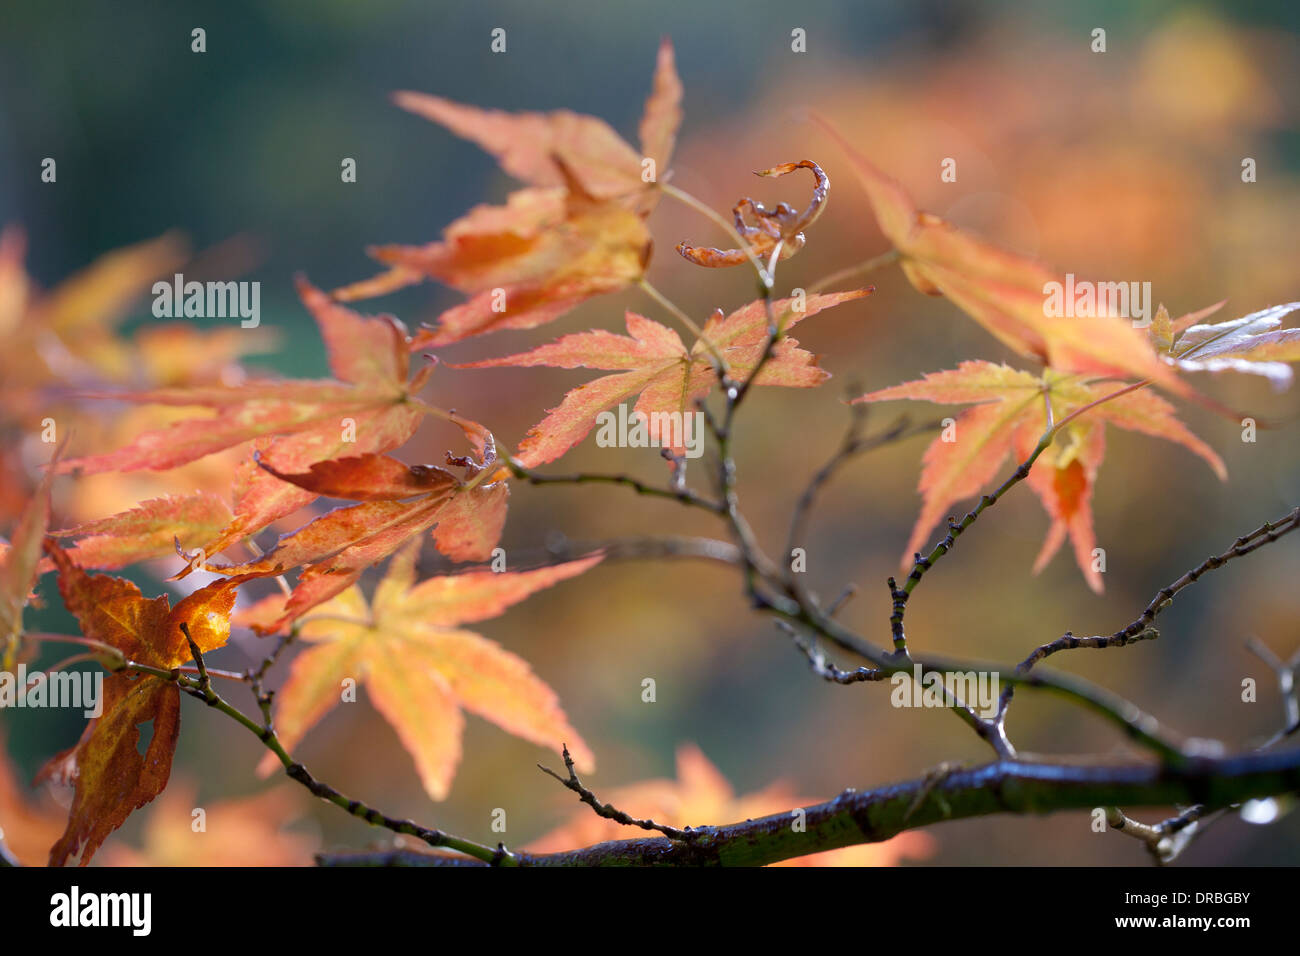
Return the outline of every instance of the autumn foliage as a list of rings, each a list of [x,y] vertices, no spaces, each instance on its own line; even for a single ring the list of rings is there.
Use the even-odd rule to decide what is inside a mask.
[[[600,414],[630,403],[668,459],[666,497],[687,497],[681,446],[658,423],[725,403],[714,437],[727,442],[735,405],[751,386],[816,389],[831,375],[789,332],[833,308],[870,316],[872,287],[852,280],[844,289],[783,289],[779,274],[788,257],[815,255],[818,218],[835,190],[863,189],[890,249],[862,249],[860,258],[896,261],[916,292],[943,298],[1016,356],[1015,366],[976,357],[907,381],[876,382],[852,403],[910,401],[962,407],[919,458],[920,511],[901,555],[905,574],[958,514],[1021,466],[1049,521],[1035,572],[1067,544],[1088,587],[1100,593],[1092,503],[1111,427],[1175,443],[1227,481],[1223,458],[1179,419],[1176,401],[1231,412],[1209,394],[1205,373],[1253,374],[1285,388],[1300,357],[1300,329],[1282,326],[1296,302],[1214,322],[1215,305],[1176,319],[1162,307],[1147,329],[1118,314],[1054,317],[1044,310],[1044,287],[1063,275],[918,209],[905,188],[820,119],[842,148],[833,156],[776,156],[762,174],[800,198],[769,208],[748,198],[700,223],[721,245],[686,236],[653,236],[650,216],[665,197],[696,203],[669,179],[684,97],[670,43],[660,46],[635,146],[598,118],[567,112],[508,114],[409,91],[395,94],[396,106],[481,146],[520,187],[500,205],[475,205],[425,245],[384,244],[368,250],[383,271],[327,292],[300,276],[296,289],[326,348],[330,378],[309,380],[254,376],[238,360],[266,342],[244,331],[200,332],[182,323],[121,335],[115,326],[130,302],[186,259],[181,241],[170,235],[109,255],[48,293],[37,291],[23,269],[25,235],[12,226],[0,238],[0,355],[6,434],[29,433],[51,418],[66,446],[32,482],[6,450],[3,515],[10,534],[0,554],[0,630],[6,670],[58,636],[27,632],[23,613],[43,575],[51,574],[79,633],[65,636],[106,670],[104,709],[70,750],[51,757],[41,776],[73,787],[72,802],[48,851],[50,864],[87,863],[115,829],[167,788],[184,695],[211,697],[215,682],[202,657],[228,643],[232,626],[251,628],[291,662],[272,699],[250,671],[271,746],[260,769],[293,771],[292,751],[339,700],[341,685],[360,685],[401,741],[430,800],[446,799],[460,762],[466,712],[555,754],[567,746],[578,771],[593,772],[597,759],[528,660],[468,628],[498,615],[523,626],[516,605],[548,587],[580,595],[585,573],[607,557],[601,550],[519,569],[496,561],[512,495],[547,493],[532,481],[591,435]],[[455,369],[556,368],[597,372],[543,409],[523,436],[497,434],[445,386],[438,351],[473,337],[540,329],[587,300],[638,287],[650,292],[644,311],[611,312],[607,328],[538,338],[529,348],[452,365]],[[670,826],[725,824],[811,802],[783,784],[740,797],[696,748],[678,751],[678,776],[609,792],[611,802]],[[653,253],[675,248],[695,281],[709,281],[712,268],[755,269],[762,293],[699,317],[680,314],[645,279]],[[172,473],[163,491],[122,512],[66,521],[52,517],[51,489],[94,474]],[[434,323],[412,330],[388,314],[363,314],[356,303],[431,279],[464,295]],[[618,823],[584,815],[525,849],[549,853],[621,837]],[[462,443],[438,463],[409,463],[401,452],[428,419],[451,425]],[[913,834],[815,862],[885,864],[930,853],[929,838]],[[110,572],[161,560],[185,595],[174,603]],[[259,809],[278,848],[265,862],[305,862],[304,847],[273,833],[288,814],[275,798]],[[52,835],[50,819],[10,793],[0,807]],[[170,858],[166,814],[148,831],[155,858]],[[419,571],[426,546],[457,568],[431,577]],[[737,507],[725,474],[713,511],[725,515]],[[277,543],[263,551],[252,539],[274,528]],[[746,557],[745,574],[766,573]]]

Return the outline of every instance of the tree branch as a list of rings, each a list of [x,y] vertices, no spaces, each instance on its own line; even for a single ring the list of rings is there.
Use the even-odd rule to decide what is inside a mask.
[[[756,866],[858,844],[881,842],[902,832],[945,821],[1006,814],[1046,813],[1118,805],[1157,807],[1195,803],[1211,810],[1245,800],[1300,789],[1300,749],[1286,752],[1215,759],[1197,758],[1178,768],[1138,764],[1086,766],[1004,760],[969,769],[950,771],[869,791],[846,791],[835,799],[803,809],[803,828],[796,830],[789,812],[705,830],[689,842],[658,838],[613,841],[571,851],[547,854],[515,853],[515,862],[522,866]],[[466,860],[409,851],[323,854],[316,858],[321,865],[443,865]]]

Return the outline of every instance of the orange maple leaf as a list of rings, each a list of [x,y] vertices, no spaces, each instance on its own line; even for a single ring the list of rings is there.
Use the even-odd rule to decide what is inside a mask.
[[[175,781],[146,814],[141,845],[137,848],[116,843],[106,847],[99,857],[106,866],[196,867],[310,866],[319,841],[315,836],[287,829],[303,815],[303,792],[286,783],[256,795],[199,803],[197,789],[191,780]],[[194,810],[203,809],[203,828],[196,828]]]
[[[354,585],[299,620],[301,638],[313,645],[295,658],[286,685],[278,692],[275,725],[285,749],[292,749],[309,729],[339,700],[341,682],[347,677],[368,686],[373,703],[398,734],[414,760],[424,788],[434,800],[445,799],[459,759],[463,709],[476,713],[521,738],[559,750],[566,742],[581,766],[593,766],[592,754],[566,720],[553,691],[532,673],[526,662],[479,635],[459,628],[461,624],[491,618],[533,593],[585,571],[603,558],[600,553],[552,567],[520,572],[477,570],[415,582],[416,540],[397,552],[369,603]],[[256,606],[236,617],[239,622],[277,616],[275,607]],[[273,755],[260,766],[264,774],[279,767]],[[285,603],[277,594],[263,604]]]
[[[693,414],[695,401],[709,393],[717,381],[710,345],[726,362],[734,379],[744,381],[760,361],[767,338],[768,320],[763,300],[757,300],[726,316],[718,309],[704,326],[702,338],[688,351],[675,331],[631,311],[625,313],[629,336],[598,330],[569,335],[524,353],[454,366],[459,369],[516,366],[588,367],[620,372],[590,381],[569,392],[558,406],[529,431],[517,450],[520,463],[530,467],[552,461],[577,444],[594,428],[597,414],[639,394],[634,412],[646,419],[650,439],[680,452],[683,441],[671,441],[669,421]],[[815,356],[800,348],[795,339],[782,337],[755,380],[754,384],[812,388],[829,378],[829,373],[817,366]],[[785,330],[817,312],[870,294],[871,288],[847,292],[811,295],[797,308],[799,300],[787,299],[773,303],[774,314],[784,317]]]
[[[1041,376],[985,361],[966,361],[954,370],[926,374],[923,379],[869,393],[853,401],[872,402],[907,398],[949,404],[972,404],[927,448],[918,489],[924,497],[921,512],[903,554],[903,565],[906,570],[931,530],[955,502],[975,495],[996,479],[1005,460],[1012,454],[1017,462],[1026,460],[1050,426],[1046,412],[1050,401],[1053,422],[1121,390],[1123,383],[1061,375],[1049,369]],[[1173,407],[1156,393],[1139,389],[1099,403],[1066,426],[1053,445],[1043,452],[1030,471],[1026,482],[1036,491],[1053,522],[1034,569],[1041,570],[1068,536],[1073,543],[1078,563],[1093,591],[1102,591],[1101,576],[1093,567],[1094,536],[1090,501],[1096,473],[1104,454],[1103,423],[1180,443],[1208,462],[1220,479],[1227,479],[1222,459],[1175,417]]]
[[[10,225],[0,236],[0,317],[0,334],[6,338],[6,348],[0,356],[0,369],[9,383],[24,383],[57,376],[64,364],[81,365],[109,381],[124,382],[137,371],[133,344],[116,336],[116,327],[131,304],[148,290],[152,282],[179,267],[187,257],[185,242],[176,232],[109,252],[42,295],[22,269],[26,243],[22,231]],[[251,345],[255,337],[244,340]]]
[[[185,324],[152,325],[124,336],[117,329],[133,303],[148,291],[151,281],[178,268],[186,256],[184,240],[172,233],[108,253],[47,291],[39,289],[25,269],[26,240],[22,229],[11,225],[0,231],[0,380],[5,386],[4,404],[0,407],[0,458],[6,467],[0,475],[0,521],[16,516],[33,490],[14,454],[19,436],[30,429],[32,422],[53,419],[62,431],[73,429],[92,440],[106,429],[93,411],[73,403],[69,389],[110,384],[142,388],[235,378],[237,356],[264,347],[267,337],[258,330],[199,331]]]
[[[412,349],[447,344],[490,331],[532,328],[555,319],[588,298],[618,290],[642,278],[652,245],[643,221],[658,200],[657,182],[665,177],[681,116],[681,86],[669,41],[660,46],[652,88],[641,123],[641,153],[625,142],[603,120],[566,111],[512,114],[466,106],[426,94],[399,92],[397,104],[472,140],[497,157],[505,171],[531,186],[510,195],[505,206],[478,206],[445,229],[443,240],[423,246],[379,246],[369,254],[392,267],[387,273],[334,291],[335,298],[347,300],[376,296],[431,277],[470,295],[470,300],[443,313],[436,328],[423,330],[412,340]]]
[[[436,328],[423,328],[411,341],[412,350],[443,345],[492,331],[533,328],[556,319],[589,298],[621,289],[641,279],[649,259],[651,237],[640,215],[619,204],[592,200],[574,192],[557,189],[529,189],[512,194],[506,207],[478,207],[447,228],[445,240],[421,247],[387,246],[371,250],[373,256],[410,274],[435,278],[472,295],[469,300],[442,313]]]
[[[166,787],[179,731],[180,691],[175,683],[155,676],[115,672],[104,679],[100,716],[90,720],[78,744],[50,760],[39,778],[53,777],[76,785],[65,831],[50,852],[50,865],[61,865],[79,853],[85,866],[105,838],[125,821],[129,814],[150,801]],[[223,646],[228,639],[236,586],[245,579],[235,578],[215,582],[187,596],[172,608],[166,595],[146,600],[133,582],[104,575],[88,575],[48,538],[44,547],[59,570],[58,585],[68,610],[76,617],[84,637],[115,649],[126,660],[170,670],[192,659],[189,644],[179,625],[186,624],[193,641],[203,653]],[[151,724],[151,735],[144,753],[140,752],[140,725]]]
[[[481,425],[452,416],[470,438],[478,458],[448,456],[449,463],[464,467],[468,479],[464,482],[449,471],[430,465],[409,466],[389,456],[374,455],[317,463],[306,473],[286,474],[263,463],[262,467],[289,486],[304,489],[314,495],[356,499],[363,503],[334,509],[281,539],[275,548],[250,563],[205,568],[220,574],[266,576],[305,566],[291,595],[275,618],[259,617],[254,628],[261,633],[272,633],[356,582],[365,569],[381,561],[413,537],[430,530],[439,551],[456,561],[486,561],[499,540],[506,518],[509,493],[505,471],[497,461],[494,439]]]
[[[0,542],[0,638],[4,671],[11,668],[22,626],[22,613],[38,577],[41,549],[50,518],[50,491],[54,470],[48,468],[35,494],[21,515],[10,542]]]
[[[456,134],[474,142],[497,158],[503,170],[518,180],[537,187],[569,186],[574,179],[587,195],[601,200],[649,197],[654,194],[653,181],[643,178],[643,158],[655,159],[657,180],[666,172],[682,116],[680,104],[683,90],[676,72],[672,43],[666,38],[660,42],[652,85],[640,125],[641,152],[631,147],[604,120],[563,110],[547,113],[525,112],[514,114],[462,105],[436,96],[406,91],[393,95],[399,107],[443,125]]]
[[[21,229],[10,225],[0,232],[0,336],[6,347],[0,354],[0,375],[15,392],[53,381],[86,376],[119,384],[164,385],[209,380],[228,374],[238,356],[268,348],[271,339],[266,330],[225,329],[201,330],[185,323],[152,324],[123,337],[117,326],[158,277],[171,276],[188,258],[187,243],[174,232],[108,252],[43,293],[24,271],[26,241]]]
[[[0,541],[0,670],[10,671],[16,662],[23,625],[23,610],[32,599],[33,589],[42,571],[41,553],[50,520],[51,506],[51,484],[65,445],[57,447],[37,489],[20,516],[9,543]]]
[[[76,537],[81,539],[68,551],[74,562],[83,568],[118,569],[137,562],[173,554],[178,541],[181,546],[196,547],[214,538],[232,519],[231,509],[221,497],[205,491],[198,491],[188,495],[169,495],[140,502],[134,509],[52,532],[54,537]]]
[[[820,799],[801,797],[787,784],[780,781],[752,794],[738,796],[723,775],[694,744],[681,745],[676,752],[677,780],[649,780],[631,784],[600,796],[633,817],[654,819],[657,823],[678,828],[720,825],[788,811],[796,807],[821,803]],[[905,858],[922,859],[932,854],[935,843],[926,833],[906,832],[886,841],[817,853],[773,864],[777,866],[892,866]],[[524,850],[537,853],[560,852],[611,840],[627,839],[643,832],[595,815],[586,806],[575,812],[571,821],[526,845]]]
[[[159,389],[106,396],[124,400],[216,409],[213,417],[185,419],[161,430],[143,433],[127,446],[112,453],[65,461],[60,470],[88,472],[170,469],[261,437],[280,436],[264,453],[264,461],[284,471],[300,470],[325,459],[384,451],[400,445],[413,435],[425,412],[410,399],[425,383],[433,368],[427,365],[408,383],[408,340],[402,323],[389,316],[363,317],[331,301],[326,295],[300,279],[299,294],[318,322],[337,381],[249,382],[241,385]]]
[[[201,543],[201,539],[195,539],[194,544],[204,557],[219,554],[237,542],[306,507],[316,500],[316,494],[277,478],[271,471],[261,466],[262,455],[271,447],[276,439],[260,439],[254,442],[254,455],[242,460],[236,467],[232,493],[233,503],[231,517],[226,525],[214,536]],[[187,539],[181,539],[179,543],[191,553],[196,548],[187,544]]]
[[[165,495],[140,501],[137,507],[50,533],[57,537],[76,537],[80,539],[68,552],[80,567],[112,570],[143,561],[183,554],[195,566],[315,501],[318,495],[282,480],[258,464],[258,458],[274,441],[265,437],[254,441],[254,456],[234,463],[233,506],[222,496],[202,489],[181,495]]]
[[[900,254],[903,271],[919,292],[945,296],[1016,353],[1037,359],[1059,371],[1102,377],[1147,379],[1180,396],[1195,397],[1194,391],[1157,354],[1147,335],[1126,318],[1106,313],[1087,318],[1049,315],[1046,307],[1048,286],[1063,278],[1033,260],[1014,254],[959,228],[937,216],[918,209],[904,188],[861,155],[826,120],[817,120],[851,157],[882,232]]]

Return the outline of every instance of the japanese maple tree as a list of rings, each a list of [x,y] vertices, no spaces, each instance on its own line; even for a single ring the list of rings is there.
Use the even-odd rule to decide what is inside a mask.
[[[71,803],[48,862],[86,864],[127,818],[167,788],[186,695],[255,736],[266,749],[261,772],[280,772],[357,819],[404,836],[406,847],[326,860],[513,865],[821,862],[887,864],[932,853],[932,839],[914,830],[948,818],[1066,808],[1187,806],[1178,816],[1138,831],[1160,859],[1179,853],[1190,822],[1293,788],[1300,777],[1300,750],[1269,749],[1296,727],[1255,751],[1211,759],[1127,699],[1039,662],[1074,647],[1117,648],[1157,637],[1156,619],[1185,587],[1300,527],[1300,507],[1243,535],[1163,589],[1131,623],[1111,634],[1029,641],[1022,663],[998,664],[932,655],[906,634],[906,612],[920,585],[976,522],[1023,483],[1039,498],[1048,520],[1036,572],[1068,542],[1087,588],[1101,592],[1093,508],[1109,427],[1175,443],[1228,482],[1224,459],[1179,418],[1178,402],[1227,412],[1204,373],[1253,374],[1287,388],[1300,355],[1300,329],[1282,325],[1299,301],[1212,322],[1215,305],[1176,319],[1162,308],[1147,329],[1107,310],[1086,318],[1049,315],[1043,292],[1060,274],[920,209],[903,187],[819,118],[843,148],[833,156],[777,156],[758,174],[793,197],[771,208],[745,197],[725,216],[670,181],[684,94],[669,42],[660,45],[635,147],[601,119],[565,111],[509,114],[410,91],[394,95],[397,106],[480,146],[521,186],[500,205],[475,205],[427,244],[370,248],[384,271],[326,292],[300,277],[296,289],[326,348],[330,378],[303,380],[229,372],[253,342],[182,328],[120,333],[123,305],[185,256],[171,235],[111,255],[49,293],[37,293],[23,269],[23,236],[11,228],[0,239],[0,369],[5,373],[3,427],[12,433],[118,402],[153,410],[152,424],[121,442],[75,427],[5,519],[11,533],[0,551],[0,634],[6,670],[64,642],[107,672],[103,710],[40,774],[72,788]],[[838,686],[916,680],[989,746],[994,763],[819,802],[782,783],[740,797],[697,748],[679,750],[677,780],[653,780],[599,794],[584,781],[598,762],[521,638],[516,652],[468,627],[500,616],[526,638],[526,598],[552,587],[579,596],[593,568],[645,551],[645,542],[609,541],[584,553],[547,555],[516,568],[501,546],[512,494],[545,496],[549,485],[618,485],[711,514],[729,540],[663,538],[649,547],[656,555],[703,554],[732,566],[756,617],[774,620],[815,674]],[[800,497],[791,520],[800,529],[820,487],[853,456],[922,434],[933,436],[918,462],[920,507],[878,635],[856,632],[800,580],[801,568],[760,539],[740,505],[740,477],[761,464],[739,460],[733,448],[753,386],[819,389],[831,374],[790,332],[813,335],[822,314],[874,308],[866,276],[896,263],[916,291],[945,299],[1015,357],[1014,365],[975,355],[948,369],[902,373],[849,396],[852,431]],[[460,764],[466,711],[564,761],[565,771],[548,771],[586,805],[574,821],[527,846],[493,845],[389,815],[314,776],[293,754],[316,724],[359,684],[401,742],[430,801],[447,799]],[[534,334],[530,347],[447,365],[465,370],[544,367],[598,371],[535,415],[525,435],[502,434],[458,397],[438,354],[458,342],[505,332]],[[1050,693],[1109,722],[1146,758],[1121,766],[1020,755],[1005,726],[1014,691]],[[806,289],[786,287],[784,262],[815,257],[833,174],[837,190],[861,187],[890,249],[862,249],[862,266]],[[667,463],[657,483],[614,472],[543,472],[589,438],[603,414],[628,403]],[[68,521],[55,492],[103,473],[172,472],[215,461],[217,480],[201,487],[188,478],[122,512]],[[646,278],[656,248],[702,284],[722,268],[751,271],[759,291],[694,318]],[[417,330],[354,304],[431,279],[466,297]],[[904,400],[965,406],[945,422],[860,431],[865,406]],[[606,327],[554,336],[540,329],[581,304],[622,291],[645,296],[637,311],[605,307]],[[51,575],[79,633],[48,634],[26,627],[24,611],[44,575]],[[261,663],[240,673],[208,666],[235,627],[248,627],[265,641]],[[650,216],[663,199],[692,208],[718,239],[656,234]],[[407,461],[416,431],[429,419],[452,427],[461,446],[436,463]],[[712,456],[694,469],[664,423],[699,414]],[[166,567],[181,597],[149,596],[118,571],[145,563]],[[963,671],[995,676],[1004,688],[990,711],[945,680]],[[174,858],[167,804],[145,839],[157,858]],[[52,835],[48,814],[8,798],[0,812],[28,815]],[[54,341],[93,376],[45,360]],[[840,397],[823,388],[827,415],[845,413]],[[791,460],[816,453],[788,435]],[[268,861],[303,855],[289,840]],[[236,702],[230,688],[252,693],[252,708]],[[422,574],[423,552],[443,569]]]

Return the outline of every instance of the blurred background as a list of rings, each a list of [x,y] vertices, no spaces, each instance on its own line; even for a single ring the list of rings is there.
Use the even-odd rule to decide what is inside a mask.
[[[831,175],[830,206],[779,280],[798,287],[887,249],[843,154],[806,120],[815,107],[928,209],[1066,272],[1148,282],[1175,316],[1227,298],[1223,319],[1300,298],[1294,223],[1300,220],[1300,37],[1294,3],[827,3],[399,3],[395,2],[9,3],[0,11],[0,222],[26,228],[26,272],[46,289],[110,250],[178,229],[206,268],[262,282],[262,324],[279,337],[246,366],[298,377],[326,374],[321,340],[291,286],[298,270],[326,289],[373,274],[368,244],[427,242],[476,202],[500,202],[513,185],[479,149],[390,104],[390,91],[408,88],[497,109],[571,109],[600,116],[633,140],[661,35],[672,37],[686,94],[673,183],[726,210],[742,195],[803,205],[804,180],[755,181],[748,170],[812,157]],[[918,776],[941,761],[985,761],[986,749],[947,712],[891,709],[885,686],[824,684],[772,624],[750,612],[730,569],[698,562],[618,562],[559,585],[478,629],[533,663],[597,754],[596,792],[674,774],[677,748],[693,742],[741,795],[785,781],[793,793],[824,797]],[[1107,634],[1133,619],[1162,585],[1300,500],[1300,388],[1279,395],[1261,381],[1200,377],[1198,388],[1278,426],[1243,444],[1240,423],[1184,406],[1184,418],[1228,463],[1227,486],[1183,448],[1112,430],[1095,502],[1098,542],[1107,552],[1106,594],[1094,596],[1065,552],[1036,578],[1029,571],[1048,521],[1029,492],[1012,494],[929,579],[908,615],[912,648],[1012,662],[1064,631]],[[744,409],[737,445],[742,505],[770,551],[783,547],[791,505],[848,423],[842,399],[971,359],[1017,360],[947,301],[919,296],[894,267],[872,276],[878,294],[810,320],[797,335],[835,377],[818,390],[759,389]],[[1055,662],[1127,696],[1182,732],[1245,749],[1279,727],[1282,712],[1272,673],[1243,647],[1252,635],[1286,658],[1300,643],[1300,546],[1291,538],[1203,580],[1162,617],[1162,640],[1108,653],[1076,652]],[[471,717],[462,766],[445,804],[427,800],[407,755],[362,694],[362,704],[337,708],[305,740],[296,754],[322,779],[387,811],[488,842],[524,845],[572,819],[574,799],[533,765],[559,758]],[[920,504],[914,489],[926,438],[914,438],[856,462],[830,486],[810,527],[808,585],[829,598],[854,581],[861,589],[843,619],[882,643],[887,639],[887,587]],[[617,488],[515,487],[503,546],[521,555],[557,541],[678,532],[725,536],[720,524]],[[1121,864],[1147,859],[1136,840],[1091,832],[1086,813],[970,821],[933,827],[910,861],[946,864]],[[439,369],[426,397],[486,423],[510,446],[587,371]],[[227,801],[246,826],[249,799],[272,786],[254,775],[260,744],[188,702],[174,775],[199,807]],[[662,203],[649,222],[657,243],[650,279],[698,318],[754,297],[743,269],[703,273],[671,252],[678,239],[717,242],[712,225],[676,204]],[[304,859],[309,848],[382,845],[384,836],[293,788],[256,806],[284,860]],[[228,466],[216,460],[175,475],[115,476],[56,485],[56,524],[104,516],[161,492],[226,487]],[[1025,752],[1123,755],[1124,745],[1093,717],[1021,693],[1008,730]],[[80,735],[78,713],[22,710],[0,714],[16,785],[0,788],[0,813],[47,799],[24,788],[39,764]],[[1265,828],[1231,818],[1213,827],[1183,858],[1195,864],[1293,864],[1300,860],[1300,813]],[[491,335],[441,350],[447,363],[511,353],[590,327],[619,329],[625,307],[668,321],[641,293],[600,297],[544,329]],[[187,832],[186,814],[159,800],[108,841],[102,862],[191,860],[164,835]],[[49,450],[36,439],[41,413],[5,390],[7,494],[16,499]],[[554,467],[665,477],[656,451],[598,449],[590,438]],[[428,283],[364,305],[419,325],[462,297]],[[437,461],[457,437],[431,425],[399,454],[410,461]],[[47,576],[33,630],[73,629]],[[267,645],[242,632],[213,666],[245,668]],[[164,592],[175,561],[129,569],[148,595]],[[153,319],[145,299],[123,312],[125,335],[146,334]],[[874,428],[904,411],[921,420],[937,408],[878,406]],[[139,427],[125,409],[99,426],[107,437]],[[489,52],[492,28],[507,30],[507,53]],[[1258,703],[1241,702],[1243,678],[1260,682]],[[340,182],[341,158],[356,158],[357,182]],[[944,157],[958,160],[957,183],[939,181]],[[57,158],[57,183],[40,181],[43,158]],[[192,28],[206,29],[207,53],[190,52]],[[807,53],[791,52],[791,29],[806,29]],[[495,807],[509,814],[505,835],[490,830]],[[1242,158],[1256,160],[1257,182],[1241,182]],[[1106,53],[1089,50],[1096,27],[1106,29]],[[641,701],[645,677],[656,680],[657,702]],[[427,547],[422,568],[443,567]]]

